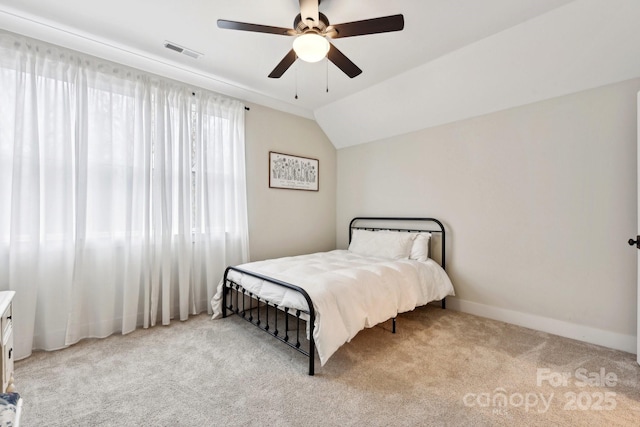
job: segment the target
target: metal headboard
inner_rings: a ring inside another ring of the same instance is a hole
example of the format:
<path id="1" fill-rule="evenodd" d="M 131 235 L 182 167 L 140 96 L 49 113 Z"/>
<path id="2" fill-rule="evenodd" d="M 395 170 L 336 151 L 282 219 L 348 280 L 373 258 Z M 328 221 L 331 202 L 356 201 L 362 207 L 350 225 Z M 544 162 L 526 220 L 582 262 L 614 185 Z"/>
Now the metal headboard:
<path id="1" fill-rule="evenodd" d="M 383 230 L 387 230 L 401 232 L 429 232 L 440 236 L 440 265 L 446 270 L 445 264 L 446 242 L 446 235 L 444 225 L 438 219 L 432 218 L 398 217 L 354 217 L 349 224 L 349 244 L 351 241 L 353 230 L 368 230 L 372 231 Z M 358 223 L 377 224 L 383 223 L 386 225 L 358 225 Z M 388 224 L 399 224 L 390 227 Z"/>

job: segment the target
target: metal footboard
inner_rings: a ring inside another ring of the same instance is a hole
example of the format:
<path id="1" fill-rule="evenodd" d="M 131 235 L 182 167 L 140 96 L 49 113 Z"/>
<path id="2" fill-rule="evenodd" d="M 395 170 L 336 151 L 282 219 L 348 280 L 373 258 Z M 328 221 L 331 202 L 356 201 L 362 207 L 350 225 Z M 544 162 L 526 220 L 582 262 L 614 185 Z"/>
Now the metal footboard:
<path id="1" fill-rule="evenodd" d="M 228 267 L 224 272 L 222 318 L 226 317 L 229 311 L 238 315 L 245 320 L 261 329 L 309 358 L 308 375 L 314 375 L 314 368 L 315 346 L 313 335 L 315 320 L 315 311 L 310 297 L 306 291 L 300 287 L 253 272 L 234 267 Z M 297 291 L 304 297 L 307 303 L 309 310 L 298 310 L 279 306 L 247 290 L 237 283 L 227 278 L 230 271 L 234 271 Z M 308 346 L 303 346 L 301 340 L 301 325 L 303 339 L 307 339 L 307 324 L 309 329 Z M 308 319 L 302 318 L 303 313 Z M 293 331 L 294 337 L 289 333 Z"/>

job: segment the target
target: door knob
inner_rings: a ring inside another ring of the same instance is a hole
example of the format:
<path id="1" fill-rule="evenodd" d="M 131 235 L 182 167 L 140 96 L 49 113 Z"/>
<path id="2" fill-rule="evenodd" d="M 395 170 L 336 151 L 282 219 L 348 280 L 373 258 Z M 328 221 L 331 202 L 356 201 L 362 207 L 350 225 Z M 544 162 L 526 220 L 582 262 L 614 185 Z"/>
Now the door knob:
<path id="1" fill-rule="evenodd" d="M 634 246 L 635 245 L 639 250 L 640 248 L 640 236 L 638 236 L 637 235 L 636 240 L 630 239 L 629 238 L 628 243 L 630 246 Z"/>

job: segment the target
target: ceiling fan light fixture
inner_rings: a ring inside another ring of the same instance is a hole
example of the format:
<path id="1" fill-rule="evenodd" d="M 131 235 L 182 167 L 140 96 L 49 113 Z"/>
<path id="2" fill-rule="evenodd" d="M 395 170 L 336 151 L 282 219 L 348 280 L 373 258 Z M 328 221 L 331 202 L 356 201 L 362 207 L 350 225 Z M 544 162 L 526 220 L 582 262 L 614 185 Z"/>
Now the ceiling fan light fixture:
<path id="1" fill-rule="evenodd" d="M 296 37 L 293 43 L 293 48 L 297 56 L 304 61 L 309 62 L 317 62 L 323 59 L 327 54 L 330 48 L 330 44 L 326 38 L 316 33 L 307 33 Z"/>

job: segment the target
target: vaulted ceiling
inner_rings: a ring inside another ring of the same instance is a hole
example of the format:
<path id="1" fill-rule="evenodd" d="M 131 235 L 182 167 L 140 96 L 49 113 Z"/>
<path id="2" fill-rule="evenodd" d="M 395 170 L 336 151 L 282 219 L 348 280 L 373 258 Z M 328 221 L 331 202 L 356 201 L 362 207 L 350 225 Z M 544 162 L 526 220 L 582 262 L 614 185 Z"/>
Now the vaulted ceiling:
<path id="1" fill-rule="evenodd" d="M 297 61 L 279 80 L 266 77 L 291 48 L 293 37 L 219 29 L 215 21 L 222 19 L 289 28 L 300 11 L 298 0 L 111 0 L 103 3 L 84 0 L 0 0 L 0 27 L 198 85 L 228 95 L 316 120 L 337 148 L 367 142 L 568 93 L 640 76 L 640 0 L 399 0 L 321 0 L 319 9 L 335 24 L 403 13 L 405 24 L 404 31 L 336 39 L 331 41 L 364 72 L 352 79 L 326 60 L 316 63 Z M 166 40 L 202 54 L 198 59 L 164 48 Z"/>

